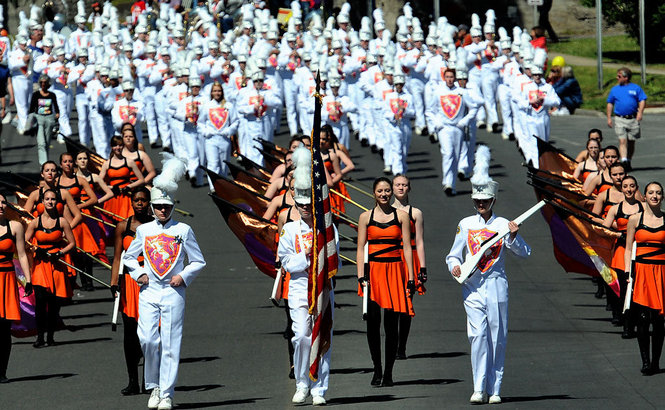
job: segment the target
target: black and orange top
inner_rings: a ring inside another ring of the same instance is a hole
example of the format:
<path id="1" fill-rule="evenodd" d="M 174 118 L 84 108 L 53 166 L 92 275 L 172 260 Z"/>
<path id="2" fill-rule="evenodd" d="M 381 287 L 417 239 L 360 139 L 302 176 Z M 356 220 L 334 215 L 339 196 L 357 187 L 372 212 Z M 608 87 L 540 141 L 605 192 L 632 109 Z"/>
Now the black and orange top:
<path id="1" fill-rule="evenodd" d="M 143 175 L 141 176 L 145 176 L 146 172 L 146 168 L 140 154 L 140 150 L 136 150 L 137 155 L 134 161 L 136 165 L 139 170 Z M 138 180 L 138 176 L 135 175 L 134 172 L 131 172 L 131 182 L 134 182 Z"/>
<path id="2" fill-rule="evenodd" d="M 618 203 L 611 202 L 609 199 L 610 193 L 610 189 L 608 189 L 603 192 L 606 192 L 605 199 L 603 200 L 603 204 L 602 213 L 601 217 L 604 218 L 606 217 L 611 207 L 617 204 Z"/>
<path id="3" fill-rule="evenodd" d="M 128 166 L 126 157 L 122 159 L 124 159 L 124 164 L 118 167 L 111 166 L 110 159 L 107 173 L 107 177 L 109 185 L 113 187 L 118 186 L 119 188 L 123 188 L 129 185 L 132 181 L 132 176 L 134 175 L 132 169 Z"/>
<path id="4" fill-rule="evenodd" d="M 597 169 L 590 169 L 586 168 L 586 164 L 587 164 L 588 159 L 589 158 L 585 159 L 583 167 L 581 173 L 582 182 L 586 181 L 590 174 L 597 171 Z"/>
<path id="5" fill-rule="evenodd" d="M 374 209 L 372 209 L 367 227 L 367 232 L 368 252 L 369 262 L 382 262 L 386 263 L 393 262 L 401 262 L 402 240 L 402 232 L 396 209 L 393 208 L 393 214 L 394 218 L 390 221 L 385 223 L 381 223 L 374 220 Z"/>
<path id="6" fill-rule="evenodd" d="M 34 211 L 32 213 L 35 218 L 43 214 L 45 210 L 43 203 L 44 195 L 44 191 L 43 187 L 39 187 L 39 194 L 37 204 Z M 65 203 L 60 191 L 59 186 L 52 190 L 55 192 L 56 198 L 56 209 L 59 216 L 64 216 L 64 209 Z"/>
<path id="7" fill-rule="evenodd" d="M 83 203 L 88 201 L 90 198 L 87 193 L 84 189 L 81 189 L 80 197 L 80 201 Z M 93 174 L 91 173 L 89 177 L 84 177 L 88 182 L 90 186 L 94 189 L 94 185 Z M 77 182 L 78 184 L 78 179 Z"/>
<path id="8" fill-rule="evenodd" d="M 286 202 L 286 198 L 287 194 L 285 193 L 283 194 L 282 195 L 282 201 L 279 207 L 278 206 L 277 214 L 281 213 L 284 210 L 288 208 L 291 208 L 291 205 L 290 205 Z"/>
<path id="9" fill-rule="evenodd" d="M 13 256 L 16 251 L 16 237 L 12 234 L 9 221 L 6 222 L 7 231 L 0 238 L 0 272 L 12 272 L 15 270 L 13 262 Z"/>
<path id="10" fill-rule="evenodd" d="M 279 189 L 276 195 L 277 196 L 286 194 L 288 192 L 289 188 L 287 185 L 286 181 L 286 177 L 282 177 L 282 185 Z"/>
<path id="11" fill-rule="evenodd" d="M 62 189 L 67 189 L 70 194 L 74 200 L 77 204 L 82 202 L 82 195 L 85 191 L 78 181 L 78 177 L 76 175 L 72 184 L 65 186 L 60 183 L 61 177 L 58 178 L 56 184 L 57 188 Z"/>
<path id="12" fill-rule="evenodd" d="M 596 187 L 596 193 L 599 194 L 607 190 L 613 186 L 613 184 L 609 181 L 605 180 L 603 171 L 600 174 L 601 180 L 600 184 Z"/>
<path id="13" fill-rule="evenodd" d="M 128 250 L 129 246 L 135 237 L 136 233 L 135 231 L 131 229 L 132 221 L 134 217 L 133 215 L 126 218 L 126 226 L 122 234 L 122 242 L 123 250 Z M 141 254 L 137 259 L 140 265 L 143 266 L 144 258 Z M 122 272 L 119 273 L 122 274 Z"/>
<path id="14" fill-rule="evenodd" d="M 34 236 L 37 242 L 37 245 L 45 249 L 50 252 L 61 248 L 62 242 L 64 235 L 64 231 L 60 224 L 60 217 L 56 218 L 56 225 L 52 228 L 44 228 L 41 215 L 38 220 L 38 224 Z"/>
<path id="15" fill-rule="evenodd" d="M 637 213 L 643 212 L 643 207 L 641 202 L 637 201 L 638 208 L 639 210 L 632 214 L 626 214 L 623 210 L 623 202 L 619 203 L 615 217 L 615 221 L 617 229 L 622 235 L 617 241 L 618 244 L 621 240 L 623 246 L 625 246 L 626 237 L 625 236 L 627 229 L 628 221 L 630 216 Z"/>
<path id="16" fill-rule="evenodd" d="M 659 227 L 653 228 L 645 225 L 643 222 L 644 213 L 642 213 L 635 232 L 636 252 L 636 262 L 644 264 L 665 265 L 665 222 Z"/>

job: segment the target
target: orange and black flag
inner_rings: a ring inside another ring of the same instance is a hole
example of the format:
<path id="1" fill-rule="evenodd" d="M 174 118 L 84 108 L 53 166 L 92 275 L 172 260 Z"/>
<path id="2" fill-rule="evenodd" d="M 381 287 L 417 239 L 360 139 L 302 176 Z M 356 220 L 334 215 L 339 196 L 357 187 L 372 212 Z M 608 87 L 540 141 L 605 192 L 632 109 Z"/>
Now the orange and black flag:
<path id="1" fill-rule="evenodd" d="M 277 225 L 240 206 L 235 205 L 213 194 L 209 194 L 229 227 L 243 245 L 259 270 L 272 278 L 275 278 L 276 272 L 275 264 L 277 249 L 277 244 L 275 240 L 277 232 Z"/>
<path id="2" fill-rule="evenodd" d="M 206 168 L 206 171 L 214 187 L 215 194 L 221 198 L 235 205 L 252 212 L 257 215 L 263 215 L 269 206 L 270 200 L 250 188 L 237 183 Z"/>
<path id="3" fill-rule="evenodd" d="M 265 194 L 270 184 L 269 180 L 263 177 L 255 175 L 255 174 L 248 171 L 246 169 L 231 162 L 225 161 L 235 182 L 241 185 L 252 189 L 260 194 Z"/>

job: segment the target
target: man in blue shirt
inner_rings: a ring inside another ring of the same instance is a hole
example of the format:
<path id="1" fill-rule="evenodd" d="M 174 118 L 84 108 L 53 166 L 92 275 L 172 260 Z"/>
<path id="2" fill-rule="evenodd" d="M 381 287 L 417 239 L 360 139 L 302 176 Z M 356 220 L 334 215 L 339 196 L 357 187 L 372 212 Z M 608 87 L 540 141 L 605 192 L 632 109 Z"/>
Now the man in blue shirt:
<path id="1" fill-rule="evenodd" d="M 619 140 L 619 152 L 622 162 L 628 172 L 631 168 L 630 161 L 634 153 L 635 140 L 640 137 L 640 124 L 646 103 L 647 97 L 643 90 L 636 84 L 630 82 L 632 74 L 630 69 L 624 67 L 617 70 L 617 76 L 618 84 L 612 88 L 608 96 L 607 103 L 607 123 L 610 128 L 614 127 L 617 136 Z M 615 116 L 614 124 L 611 116 L 613 111 Z"/>

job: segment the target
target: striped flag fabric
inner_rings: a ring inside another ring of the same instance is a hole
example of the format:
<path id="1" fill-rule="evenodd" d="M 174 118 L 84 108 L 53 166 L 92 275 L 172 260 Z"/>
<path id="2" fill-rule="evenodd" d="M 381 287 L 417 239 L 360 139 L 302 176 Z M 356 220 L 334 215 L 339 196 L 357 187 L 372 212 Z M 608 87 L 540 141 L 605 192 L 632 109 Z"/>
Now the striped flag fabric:
<path id="1" fill-rule="evenodd" d="M 311 146 L 312 160 L 311 174 L 312 186 L 313 214 L 313 241 L 312 248 L 314 252 L 310 273 L 308 288 L 309 313 L 313 320 L 312 341 L 309 364 L 309 378 L 314 381 L 318 380 L 319 364 L 321 359 L 330 347 L 332 334 L 333 320 L 333 307 L 331 302 L 330 293 L 332 288 L 331 279 L 337 272 L 338 259 L 329 193 L 325 175 L 325 169 L 320 150 L 321 98 L 319 86 L 320 78 L 317 71 L 314 115 Z"/>

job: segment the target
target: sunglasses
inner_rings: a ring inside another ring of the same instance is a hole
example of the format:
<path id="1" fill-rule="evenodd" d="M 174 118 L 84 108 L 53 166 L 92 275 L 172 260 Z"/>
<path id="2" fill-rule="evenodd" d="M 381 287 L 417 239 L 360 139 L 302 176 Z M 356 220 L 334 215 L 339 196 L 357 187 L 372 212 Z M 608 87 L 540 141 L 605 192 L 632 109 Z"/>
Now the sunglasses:
<path id="1" fill-rule="evenodd" d="M 153 207 L 154 209 L 163 210 L 169 209 L 173 206 L 172 205 L 164 204 L 154 204 Z"/>

